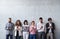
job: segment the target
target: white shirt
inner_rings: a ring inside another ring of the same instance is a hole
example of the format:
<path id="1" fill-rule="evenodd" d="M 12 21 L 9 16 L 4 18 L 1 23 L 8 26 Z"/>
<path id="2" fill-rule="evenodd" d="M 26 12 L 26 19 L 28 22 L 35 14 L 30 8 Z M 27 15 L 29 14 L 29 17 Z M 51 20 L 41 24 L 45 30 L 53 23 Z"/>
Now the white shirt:
<path id="1" fill-rule="evenodd" d="M 38 32 L 44 32 L 45 30 L 45 28 L 44 23 L 40 23 L 40 21 L 37 25 L 37 28 Z M 41 28 L 42 27 L 44 28 Z"/>
<path id="2" fill-rule="evenodd" d="M 49 22 L 49 27 L 52 26 L 51 22 L 50 24 Z M 52 31 L 50 27 L 49 33 L 52 32 Z"/>

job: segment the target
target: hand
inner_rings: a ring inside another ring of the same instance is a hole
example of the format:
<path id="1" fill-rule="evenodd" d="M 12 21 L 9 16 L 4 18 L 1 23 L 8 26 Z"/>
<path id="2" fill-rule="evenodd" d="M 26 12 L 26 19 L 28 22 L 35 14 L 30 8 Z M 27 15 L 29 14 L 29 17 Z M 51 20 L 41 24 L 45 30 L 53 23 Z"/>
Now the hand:
<path id="1" fill-rule="evenodd" d="M 51 25 L 50 28 L 53 28 Z"/>
<path id="2" fill-rule="evenodd" d="M 42 25 L 40 29 L 44 28 L 43 27 Z"/>
<path id="3" fill-rule="evenodd" d="M 20 30 L 20 28 L 17 28 L 17 30 Z"/>
<path id="4" fill-rule="evenodd" d="M 11 30 L 10 26 L 8 29 Z"/>
<path id="5" fill-rule="evenodd" d="M 50 27 L 47 28 L 50 29 Z"/>

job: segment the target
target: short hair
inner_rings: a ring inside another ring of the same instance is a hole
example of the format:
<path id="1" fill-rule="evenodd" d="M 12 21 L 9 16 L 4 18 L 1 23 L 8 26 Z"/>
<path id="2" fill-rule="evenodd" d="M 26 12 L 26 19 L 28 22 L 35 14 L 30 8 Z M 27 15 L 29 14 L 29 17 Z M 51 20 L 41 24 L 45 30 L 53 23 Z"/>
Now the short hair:
<path id="1" fill-rule="evenodd" d="M 28 21 L 26 20 L 24 20 L 24 26 L 26 21 L 27 25 L 28 25 Z"/>
<path id="2" fill-rule="evenodd" d="M 42 20 L 44 18 L 40 17 L 39 20 L 41 19 Z"/>
<path id="3" fill-rule="evenodd" d="M 13 18 L 8 18 L 11 20 Z"/>
<path id="4" fill-rule="evenodd" d="M 48 21 L 52 20 L 52 18 L 48 18 Z"/>

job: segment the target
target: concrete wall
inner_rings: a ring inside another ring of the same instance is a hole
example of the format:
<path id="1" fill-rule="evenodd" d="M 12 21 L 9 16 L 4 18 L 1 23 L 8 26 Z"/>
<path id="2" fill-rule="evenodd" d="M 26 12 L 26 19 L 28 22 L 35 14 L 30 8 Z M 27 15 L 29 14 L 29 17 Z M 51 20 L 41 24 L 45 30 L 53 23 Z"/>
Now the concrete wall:
<path id="1" fill-rule="evenodd" d="M 6 24 L 9 17 L 11 17 L 13 20 L 14 23 L 17 19 L 20 19 L 23 23 L 23 20 L 28 19 L 29 22 L 31 22 L 31 20 L 36 20 L 36 24 L 38 22 L 38 18 L 41 17 L 45 18 L 44 19 L 44 21 L 46 24 L 48 17 L 52 17 L 54 22 L 55 22 L 56 26 L 56 38 L 59 39 L 60 37 L 60 0 L 0 0 L 0 39 L 5 39 L 5 24 Z"/>

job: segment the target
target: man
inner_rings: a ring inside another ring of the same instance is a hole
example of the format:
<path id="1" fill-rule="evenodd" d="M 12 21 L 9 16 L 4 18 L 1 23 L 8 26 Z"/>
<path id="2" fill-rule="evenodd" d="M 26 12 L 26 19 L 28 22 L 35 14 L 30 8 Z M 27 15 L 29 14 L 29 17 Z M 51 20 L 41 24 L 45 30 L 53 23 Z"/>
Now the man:
<path id="1" fill-rule="evenodd" d="M 13 39 L 13 34 L 14 24 L 12 23 L 12 19 L 10 17 L 8 20 L 8 24 L 7 22 L 5 29 L 6 29 L 6 39 L 10 39 L 8 38 Z"/>
<path id="2" fill-rule="evenodd" d="M 46 29 L 47 39 L 49 39 L 50 36 L 50 39 L 53 39 L 54 35 L 55 25 L 52 21 L 52 18 L 48 18 L 48 23 L 46 23 Z"/>
<path id="3" fill-rule="evenodd" d="M 38 37 L 40 39 L 45 39 L 45 26 L 43 20 L 43 18 L 41 16 L 39 19 L 39 23 L 37 25 Z"/>

